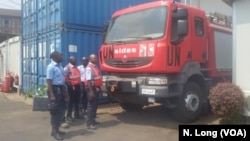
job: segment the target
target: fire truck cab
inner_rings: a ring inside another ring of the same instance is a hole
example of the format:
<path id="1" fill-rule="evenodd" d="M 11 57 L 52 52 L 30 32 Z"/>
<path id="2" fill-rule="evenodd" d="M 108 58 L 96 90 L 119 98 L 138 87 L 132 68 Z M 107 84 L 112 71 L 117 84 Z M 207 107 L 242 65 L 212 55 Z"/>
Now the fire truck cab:
<path id="1" fill-rule="evenodd" d="M 101 69 L 104 73 L 102 90 L 112 98 L 119 102 L 122 108 L 126 110 L 139 110 L 144 106 L 153 103 L 159 103 L 166 107 L 171 109 L 171 113 L 179 122 L 191 122 L 196 120 L 209 108 L 209 103 L 207 98 L 210 88 L 217 83 L 226 80 L 231 80 L 232 70 L 232 32 L 226 21 L 215 23 L 211 21 L 220 21 L 215 17 L 208 17 L 203 10 L 176 2 L 170 1 L 157 1 L 119 10 L 114 13 L 106 31 L 103 43 L 100 49 L 99 56 Z"/>

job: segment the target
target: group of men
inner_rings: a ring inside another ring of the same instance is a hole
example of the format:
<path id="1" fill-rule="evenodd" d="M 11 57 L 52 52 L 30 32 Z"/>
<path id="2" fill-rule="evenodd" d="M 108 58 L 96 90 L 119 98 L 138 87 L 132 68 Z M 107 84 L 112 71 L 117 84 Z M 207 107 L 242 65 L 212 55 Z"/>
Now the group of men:
<path id="1" fill-rule="evenodd" d="M 57 51 L 53 51 L 50 56 L 52 60 L 50 64 L 47 67 L 47 79 L 48 89 L 49 107 L 51 118 L 51 122 L 52 130 L 51 135 L 57 140 L 63 140 L 63 136 L 65 132 L 60 131 L 59 128 L 63 122 L 69 121 L 71 122 L 77 119 L 83 118 L 81 113 L 86 113 L 87 117 L 86 122 L 88 129 L 96 129 L 96 115 L 98 103 L 98 99 L 100 92 L 100 87 L 102 84 L 102 78 L 101 73 L 97 65 L 97 56 L 94 54 L 90 54 L 89 58 L 83 57 L 82 60 L 82 65 L 77 66 L 77 61 L 75 57 L 69 57 L 69 63 L 63 68 L 61 63 L 63 59 L 63 57 L 61 53 Z"/>

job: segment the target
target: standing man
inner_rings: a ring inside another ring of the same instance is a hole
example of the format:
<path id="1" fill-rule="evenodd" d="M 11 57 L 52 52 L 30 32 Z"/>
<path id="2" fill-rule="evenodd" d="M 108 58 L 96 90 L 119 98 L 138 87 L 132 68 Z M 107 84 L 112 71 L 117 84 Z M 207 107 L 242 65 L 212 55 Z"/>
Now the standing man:
<path id="1" fill-rule="evenodd" d="M 97 66 L 97 58 L 95 54 L 93 54 L 89 56 L 89 63 L 86 69 L 86 75 L 87 93 L 88 98 L 87 113 L 87 128 L 90 129 L 96 129 L 96 115 L 98 103 L 98 100 L 100 91 L 100 87 L 102 84 L 102 78 L 100 69 Z"/>
<path id="2" fill-rule="evenodd" d="M 88 64 L 89 60 L 85 57 L 83 57 L 82 60 L 82 65 L 79 65 L 78 68 L 80 70 L 81 76 L 81 91 L 80 106 L 80 112 L 83 112 L 85 115 L 87 108 L 87 93 L 85 88 L 86 72 L 86 68 Z"/>
<path id="3" fill-rule="evenodd" d="M 51 118 L 51 122 L 52 130 L 51 135 L 57 140 L 63 140 L 63 139 L 62 135 L 66 133 L 59 131 L 59 127 L 61 124 L 63 120 L 66 108 L 66 101 L 68 98 L 64 88 L 64 74 L 63 69 L 60 63 L 62 62 L 62 54 L 59 52 L 55 51 L 51 53 L 50 58 L 52 59 L 51 63 L 47 66 L 47 77 L 48 91 L 49 107 Z"/>
<path id="4" fill-rule="evenodd" d="M 69 121 L 74 121 L 73 116 L 72 118 L 73 106 L 74 108 L 74 118 L 79 119 L 80 117 L 79 113 L 79 109 L 80 93 L 81 93 L 80 88 L 81 81 L 80 72 L 77 67 L 76 64 L 77 62 L 75 57 L 71 56 L 69 59 L 69 64 L 64 68 L 65 76 L 65 81 L 66 81 L 69 98 L 68 108 L 67 111 L 67 115 L 66 119 Z"/>

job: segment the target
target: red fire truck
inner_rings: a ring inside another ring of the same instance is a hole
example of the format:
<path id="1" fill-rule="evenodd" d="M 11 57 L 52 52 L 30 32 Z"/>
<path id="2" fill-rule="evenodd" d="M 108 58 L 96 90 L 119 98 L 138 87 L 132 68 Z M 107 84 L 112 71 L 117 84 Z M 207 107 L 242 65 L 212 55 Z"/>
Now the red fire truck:
<path id="1" fill-rule="evenodd" d="M 100 67 L 105 74 L 103 77 L 103 85 L 102 90 L 115 100 L 119 102 L 122 108 L 126 110 L 140 110 L 146 105 L 155 103 L 159 103 L 166 107 L 171 109 L 171 113 L 179 122 L 192 122 L 200 118 L 203 113 L 209 109 L 208 93 L 210 88 L 219 82 L 227 81 L 231 81 L 232 73 L 232 31 L 228 23 L 218 17 L 208 16 L 203 10 L 180 3 L 166 0 L 164 1 L 156 1 L 116 11 L 112 16 L 112 18 L 107 27 L 103 43 L 101 46 L 99 54 Z"/>

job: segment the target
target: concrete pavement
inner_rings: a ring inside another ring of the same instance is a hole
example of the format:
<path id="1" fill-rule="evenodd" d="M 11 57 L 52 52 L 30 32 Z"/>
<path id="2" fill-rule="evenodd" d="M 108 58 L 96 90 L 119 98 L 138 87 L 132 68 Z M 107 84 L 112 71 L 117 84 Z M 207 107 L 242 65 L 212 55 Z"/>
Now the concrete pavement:
<path id="1" fill-rule="evenodd" d="M 178 141 L 178 126 L 179 124 L 168 115 L 167 111 L 161 107 L 157 106 L 153 107 L 145 107 L 141 112 L 126 112 L 121 109 L 118 104 L 115 103 L 100 105 L 98 109 L 97 120 L 102 122 L 97 130 L 86 130 L 85 120 L 80 119 L 72 123 L 70 128 L 62 130 L 66 131 L 65 140 L 72 141 L 81 141 L 85 140 L 92 141 L 140 141 L 140 140 L 147 141 L 157 140 L 158 141 Z M 0 130 L 0 141 L 55 141 L 50 135 L 51 129 L 49 122 L 50 122 L 50 117 L 49 112 L 32 111 L 32 99 L 24 100 L 24 97 L 14 93 L 0 93 L 0 119 L 1 123 Z M 196 122 L 199 124 L 214 124 L 218 123 L 218 119 L 213 115 L 209 115 Z"/>

